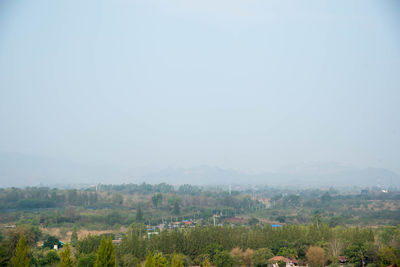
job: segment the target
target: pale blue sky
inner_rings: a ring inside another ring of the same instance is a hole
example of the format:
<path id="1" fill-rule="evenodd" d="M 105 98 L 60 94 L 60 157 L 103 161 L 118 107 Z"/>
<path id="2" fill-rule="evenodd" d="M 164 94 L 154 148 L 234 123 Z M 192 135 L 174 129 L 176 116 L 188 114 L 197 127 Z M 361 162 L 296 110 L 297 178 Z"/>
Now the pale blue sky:
<path id="1" fill-rule="evenodd" d="M 277 170 L 281 166 L 311 161 L 333 161 L 361 167 L 381 167 L 400 172 L 400 6 L 398 1 L 322 1 L 189 0 L 103 1 L 29 1 L 1 0 L 0 5 L 0 153 L 16 152 L 25 154 L 61 158 L 83 163 L 102 162 L 106 164 L 136 168 L 188 167 L 203 164 L 256 172 Z"/>

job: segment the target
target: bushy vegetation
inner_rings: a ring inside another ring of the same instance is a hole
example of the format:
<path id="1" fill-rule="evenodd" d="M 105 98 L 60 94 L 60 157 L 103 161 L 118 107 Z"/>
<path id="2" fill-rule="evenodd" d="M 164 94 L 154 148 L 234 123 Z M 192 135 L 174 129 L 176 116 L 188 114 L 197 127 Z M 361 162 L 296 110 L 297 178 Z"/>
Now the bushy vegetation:
<path id="1" fill-rule="evenodd" d="M 211 266 L 268 266 L 271 258 L 296 260 L 301 264 L 309 263 L 315 265 L 338 264 L 338 256 L 345 256 L 349 263 L 356 266 L 399 264 L 400 252 L 400 195 L 399 191 L 382 192 L 378 190 L 359 190 L 311 189 L 303 190 L 262 187 L 256 188 L 241 188 L 231 191 L 215 187 L 206 188 L 189 185 L 184 185 L 177 188 L 166 184 L 152 185 L 146 184 L 132 185 L 106 185 L 85 189 L 16 188 L 0 189 L 0 222 L 4 226 L 0 232 L 0 266 L 6 266 L 12 263 L 33 266 L 133 266 L 140 264 L 147 266 L 188 266 L 192 265 Z M 88 230 L 106 230 L 89 234 Z M 53 250 L 55 244 L 61 251 Z M 278 262 L 279 267 L 285 263 Z"/>
<path id="2" fill-rule="evenodd" d="M 135 266 L 140 263 L 146 266 L 170 266 L 207 265 L 207 263 L 217 266 L 267 266 L 274 256 L 281 256 L 293 260 L 297 260 L 302 264 L 309 263 L 313 265 L 337 264 L 339 256 L 345 256 L 352 265 L 359 266 L 364 266 L 369 263 L 383 266 L 394 264 L 399 264 L 400 252 L 400 226 L 394 227 L 385 227 L 377 229 L 352 227 L 330 227 L 326 224 L 296 225 L 285 225 L 281 227 L 263 226 L 246 227 L 216 226 L 169 230 L 165 230 L 149 238 L 142 230 L 145 226 L 138 224 L 133 224 L 128 230 L 117 245 L 112 244 L 112 236 L 87 236 L 77 241 L 72 257 L 69 244 L 58 253 L 43 246 L 39 247 L 26 241 L 23 228 L 17 228 L 3 240 L 0 247 L 1 262 L 5 264 L 10 262 L 34 266 L 53 266 L 59 264 L 65 266 L 104 266 Z M 9 249 L 14 241 L 13 235 L 17 233 L 18 239 L 14 249 Z"/>
<path id="3" fill-rule="evenodd" d="M 183 185 L 177 188 L 166 184 L 151 185 L 147 184 L 128 184 L 126 185 L 100 185 L 86 189 L 72 189 L 30 188 L 20 189 L 16 188 L 0 189 L 0 223 L 22 223 L 26 222 L 39 224 L 45 227 L 58 227 L 63 226 L 70 228 L 74 226 L 95 229 L 107 229 L 120 226 L 128 226 L 134 222 L 143 222 L 153 225 L 161 222 L 166 218 L 172 220 L 177 217 L 181 219 L 196 218 L 205 221 L 210 220 L 214 214 L 219 214 L 218 222 L 223 222 L 225 218 L 242 216 L 282 223 L 308 224 L 315 218 L 332 226 L 343 225 L 396 225 L 400 220 L 400 191 L 392 191 L 384 193 L 377 189 L 369 190 L 352 189 L 338 190 L 331 188 L 327 190 L 315 189 L 306 189 L 302 190 L 261 187 L 249 189 L 245 188 L 239 188 L 230 192 L 222 187 L 207 188 L 189 185 Z"/>

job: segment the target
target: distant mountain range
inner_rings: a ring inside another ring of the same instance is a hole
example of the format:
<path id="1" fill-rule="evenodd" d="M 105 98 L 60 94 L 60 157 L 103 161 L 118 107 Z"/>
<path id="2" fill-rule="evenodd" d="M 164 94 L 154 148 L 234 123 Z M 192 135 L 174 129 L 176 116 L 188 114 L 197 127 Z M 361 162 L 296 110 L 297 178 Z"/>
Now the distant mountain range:
<path id="1" fill-rule="evenodd" d="M 204 165 L 187 168 L 171 168 L 157 171 L 143 172 L 99 164 L 85 165 L 63 160 L 12 153 L 0 154 L 0 187 L 20 186 L 83 184 L 108 183 L 112 184 L 125 183 L 159 183 L 163 182 L 176 185 L 182 184 L 213 185 L 241 184 L 250 185 L 290 186 L 301 187 L 340 186 L 357 186 L 362 187 L 371 186 L 400 187 L 400 175 L 387 169 L 379 168 L 367 168 L 361 169 L 335 163 L 310 163 L 294 166 L 288 166 L 276 172 L 252 174 L 212 166 Z"/>
<path id="2" fill-rule="evenodd" d="M 164 181 L 169 183 L 178 184 L 189 183 L 203 185 L 249 184 L 260 185 L 262 184 L 274 186 L 318 187 L 321 186 L 358 186 L 362 187 L 367 186 L 376 186 L 379 184 L 384 187 L 400 186 L 400 175 L 394 172 L 385 169 L 377 168 L 367 168 L 363 169 L 349 168 L 339 168 L 335 170 L 331 167 L 324 172 L 323 168 L 317 171 L 307 170 L 308 171 L 300 170 L 295 171 L 291 170 L 272 173 L 248 174 L 239 172 L 229 169 L 222 169 L 217 167 L 207 166 L 198 166 L 193 168 L 183 169 L 170 169 L 147 174 L 145 177 L 146 181 L 153 182 Z"/>

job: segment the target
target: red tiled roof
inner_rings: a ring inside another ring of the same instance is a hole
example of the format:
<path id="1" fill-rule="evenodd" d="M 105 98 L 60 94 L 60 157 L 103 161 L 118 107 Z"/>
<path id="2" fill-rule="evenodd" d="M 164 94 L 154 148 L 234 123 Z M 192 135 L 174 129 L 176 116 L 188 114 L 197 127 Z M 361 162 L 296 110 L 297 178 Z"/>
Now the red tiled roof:
<path id="1" fill-rule="evenodd" d="M 280 261 L 287 262 L 291 261 L 291 260 L 282 256 L 277 256 L 270 258 L 269 261 Z"/>

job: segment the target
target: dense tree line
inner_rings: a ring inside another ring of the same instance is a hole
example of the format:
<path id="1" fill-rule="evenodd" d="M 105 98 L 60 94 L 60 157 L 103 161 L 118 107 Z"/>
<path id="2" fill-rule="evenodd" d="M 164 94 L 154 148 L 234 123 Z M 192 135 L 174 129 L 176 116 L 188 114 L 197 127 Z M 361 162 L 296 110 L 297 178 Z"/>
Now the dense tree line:
<path id="1" fill-rule="evenodd" d="M 44 188 L 29 187 L 24 189 L 14 188 L 0 189 L 0 209 L 24 209 L 47 208 L 51 208 L 64 207 L 69 205 L 86 207 L 98 204 L 99 199 L 99 195 L 95 192 L 74 189 L 64 190 Z"/>
<path id="2" fill-rule="evenodd" d="M 283 223 L 309 224 L 317 215 L 324 222 L 331 226 L 360 225 L 396 225 L 400 220 L 400 193 L 396 191 L 387 192 L 362 190 L 343 193 L 332 188 L 328 190 L 312 189 L 299 190 L 293 189 L 274 189 L 267 187 L 262 187 L 252 190 L 230 191 L 219 187 L 210 188 L 188 185 L 182 185 L 176 188 L 167 184 L 152 185 L 143 183 L 138 185 L 134 184 L 114 185 L 99 185 L 85 189 L 62 189 L 29 187 L 24 189 L 12 188 L 0 189 L 0 223 L 35 223 L 48 227 L 64 225 L 69 228 L 72 224 L 90 227 L 117 227 L 121 225 L 127 226 L 134 222 L 145 222 L 149 224 L 158 224 L 165 218 L 179 217 L 184 218 L 200 218 L 207 222 L 214 214 L 218 214 L 220 223 L 226 218 L 249 214 L 253 216 Z"/>
<path id="3" fill-rule="evenodd" d="M 37 241 L 42 238 L 39 231 L 28 225 L 9 230 L 0 245 L 0 262 L 1 266 L 57 266 L 138 266 L 136 265 L 153 266 L 180 267 L 193 265 L 210 266 L 265 266 L 269 264 L 272 257 L 279 256 L 299 261 L 300 265 L 308 263 L 316 266 L 329 264 L 336 265 L 339 256 L 345 256 L 353 266 L 366 266 L 370 264 L 384 266 L 400 264 L 400 225 L 396 227 L 383 227 L 376 229 L 352 227 L 330 227 L 326 224 L 296 225 L 285 225 L 281 227 L 273 227 L 269 225 L 249 227 L 199 227 L 176 230 L 165 230 L 149 238 L 146 234 L 146 229 L 144 225 L 136 223 L 132 225 L 117 245 L 112 244 L 113 235 L 96 236 L 90 235 L 80 240 L 70 241 L 74 244 L 72 249 L 68 244 L 59 252 L 47 248 L 46 241 L 52 240 L 49 236 L 41 247 L 37 247 Z"/>

